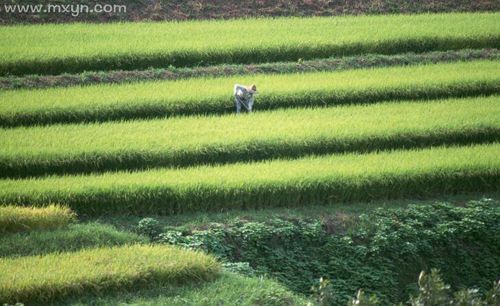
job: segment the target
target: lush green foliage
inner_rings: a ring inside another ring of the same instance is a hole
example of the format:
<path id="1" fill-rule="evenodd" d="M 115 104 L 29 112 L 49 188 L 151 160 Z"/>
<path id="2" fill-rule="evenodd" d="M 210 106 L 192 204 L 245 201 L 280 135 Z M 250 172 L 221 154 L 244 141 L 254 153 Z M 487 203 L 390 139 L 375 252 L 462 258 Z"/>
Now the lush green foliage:
<path id="1" fill-rule="evenodd" d="M 429 205 L 416 205 L 403 209 L 379 209 L 359 216 L 358 225 L 343 232 L 328 222 L 276 219 L 265 222 L 238 222 L 231 224 L 214 224 L 207 229 L 188 233 L 169 231 L 158 236 L 160 241 L 189 248 L 205 250 L 228 262 L 249 262 L 257 274 L 268 274 L 296 291 L 307 293 L 321 275 L 329 279 L 330 297 L 335 305 L 343 305 L 360 287 L 369 295 L 375 293 L 385 306 L 390 302 L 407 301 L 410 293 L 416 294 L 415 274 L 430 268 L 439 268 L 442 272 L 444 279 L 455 287 L 479 287 L 483 293 L 490 288 L 500 268 L 500 222 L 500 202 L 485 199 L 471 202 L 463 207 L 440 203 Z M 316 287 L 316 292 L 327 284 L 320 284 L 320 288 Z"/>
<path id="2" fill-rule="evenodd" d="M 0 149 L 0 176 L 14 177 L 61 173 L 83 173 L 125 169 L 129 170 L 163 166 L 177 166 L 259 160 L 282 157 L 293 158 L 311 154 L 327 154 L 352 151 L 363 152 L 388 149 L 423 147 L 446 144 L 468 144 L 495 141 L 500 141 L 500 96 L 424 102 L 398 102 L 373 105 L 315 109 L 298 109 L 257 113 L 251 116 L 198 117 L 99 124 L 86 124 L 10 129 L 0 130 L 2 145 Z M 400 114 L 405 114 L 403 121 Z"/>
<path id="3" fill-rule="evenodd" d="M 500 32 L 497 26 L 498 13 L 457 13 L 451 14 L 336 17 L 256 19 L 213 21 L 204 21 L 149 23 L 90 24 L 14 26 L 0 28 L 0 75 L 11 74 L 53 74 L 91 70 L 128 69 L 168 66 L 191 66 L 209 63 L 251 63 L 365 53 L 382 53 L 386 54 L 470 48 L 500 47 Z"/>
<path id="4" fill-rule="evenodd" d="M 276 282 L 265 278 L 249 277 L 245 277 L 232 273 L 223 272 L 220 277 L 211 282 L 206 282 L 199 284 L 187 284 L 181 287 L 163 286 L 158 286 L 149 290 L 142 290 L 139 292 L 120 292 L 116 294 L 107 294 L 101 297 L 89 296 L 74 297 L 56 305 L 121 305 L 125 304 L 140 305 L 148 305 L 155 306 L 159 305 L 178 306 L 216 306 L 227 305 L 256 306 L 288 306 L 307 305 L 308 301 L 306 299 L 295 294 Z"/>
<path id="5" fill-rule="evenodd" d="M 34 231 L 26 233 L 19 233 L 0 236 L 0 257 L 29 256 L 63 252 L 76 251 L 87 248 L 106 247 L 137 243 L 146 242 L 146 239 L 132 233 L 118 230 L 113 226 L 96 223 L 88 223 L 84 224 L 71 224 L 67 228 L 48 231 Z"/>
<path id="6" fill-rule="evenodd" d="M 296 62 L 279 62 L 243 65 L 239 64 L 224 64 L 211 66 L 179 67 L 170 66 L 166 68 L 151 68 L 144 70 L 134 70 L 90 71 L 74 74 L 66 73 L 54 76 L 40 75 L 14 76 L 0 77 L 0 89 L 44 88 L 109 83 L 116 84 L 120 83 L 157 80 L 171 80 L 186 79 L 195 77 L 222 76 L 264 73 L 283 73 L 329 71 L 333 71 L 374 67 L 382 67 L 424 64 L 433 64 L 447 62 L 466 61 L 482 59 L 496 60 L 500 59 L 500 50 L 493 48 L 473 49 L 438 51 L 419 53 L 412 52 L 393 55 L 371 54 L 365 54 L 354 56 L 335 57 L 306 60 L 300 60 Z"/>
<path id="7" fill-rule="evenodd" d="M 363 154 L 349 154 L 318 157 L 308 157 L 296 160 L 278 160 L 253 163 L 239 163 L 221 166 L 204 166 L 182 169 L 162 169 L 137 172 L 125 172 L 40 178 L 36 179 L 0 179 L 0 202 L 13 203 L 21 205 L 39 205 L 49 202 L 58 202 L 67 204 L 78 213 L 83 215 L 118 214 L 142 214 L 151 213 L 170 214 L 191 211 L 209 211 L 235 208 L 292 206 L 419 196 L 466 191 L 487 191 L 496 190 L 499 184 L 500 160 L 498 156 L 500 144 L 493 144 L 462 147 L 441 147 L 415 151 L 409 150 Z"/>
<path id="8" fill-rule="evenodd" d="M 66 207 L 52 204 L 45 207 L 23 207 L 8 205 L 4 206 L 0 206 L 0 233 L 11 232 L 30 231 L 40 229 L 51 229 L 63 227 L 76 220 L 76 216 L 72 210 Z"/>
<path id="9" fill-rule="evenodd" d="M 492 192 L 467 192 L 455 194 L 443 194 L 425 198 L 403 198 L 388 200 L 384 199 L 374 200 L 367 202 L 356 202 L 336 203 L 332 205 L 316 205 L 312 204 L 292 207 L 273 207 L 257 209 L 238 209 L 223 211 L 198 211 L 172 215 L 148 214 L 148 218 L 152 218 L 157 221 L 161 231 L 174 230 L 183 232 L 198 229 L 203 229 L 213 223 L 232 223 L 243 220 L 257 222 L 264 222 L 274 218 L 280 218 L 288 220 L 303 219 L 307 220 L 316 219 L 326 222 L 333 222 L 332 226 L 340 230 L 356 225 L 357 216 L 377 208 L 404 208 L 411 204 L 418 205 L 432 204 L 436 202 L 445 202 L 460 205 L 466 202 L 483 198 L 500 199 L 500 189 Z M 110 224 L 118 228 L 136 233 L 138 222 L 146 218 L 136 215 L 104 215 L 99 217 L 99 222 Z"/>
<path id="10" fill-rule="evenodd" d="M 419 292 L 417 296 L 412 296 L 406 304 L 413 306 L 441 306 L 445 305 L 456 306 L 488 306 L 500 304 L 500 281 L 494 282 L 491 290 L 486 293 L 484 298 L 481 297 L 477 289 L 462 289 L 450 295 L 450 286 L 445 284 L 442 280 L 437 269 L 431 269 L 431 273 L 421 272 L 418 281 Z M 313 287 L 315 300 L 319 305 L 328 306 L 335 304 L 334 291 L 330 284 L 329 280 L 321 278 L 318 286 Z M 361 288 L 357 293 L 356 297 L 350 300 L 347 305 L 350 306 L 378 306 L 383 305 L 376 295 L 367 295 Z M 403 305 L 402 303 L 397 305 Z"/>
<path id="11" fill-rule="evenodd" d="M 56 88 L 36 90 L 10 90 L 0 92 L 0 99 L 6 103 L 0 103 L 0 126 L 9 126 L 43 124 L 62 122 L 105 121 L 132 118 L 146 118 L 178 115 L 234 112 L 234 101 L 232 95 L 233 83 L 256 83 L 261 94 L 258 96 L 255 108 L 259 110 L 305 106 L 326 106 L 353 103 L 369 103 L 388 100 L 409 99 L 421 99 L 472 96 L 500 93 L 500 61 L 473 61 L 455 63 L 328 72 L 281 74 L 268 74 L 237 76 L 217 78 L 197 78 L 186 80 L 113 85 L 97 85 L 85 87 Z"/>
<path id="12" fill-rule="evenodd" d="M 136 231 L 137 233 L 147 237 L 152 240 L 156 237 L 158 236 L 162 229 L 158 221 L 152 218 L 145 218 L 141 220 L 140 220 L 137 227 L 136 226 Z"/>
<path id="13" fill-rule="evenodd" d="M 39 256 L 12 258 L 0 258 L 0 300 L 9 303 L 19 302 L 32 303 L 64 298 L 70 295 L 86 293 L 101 294 L 110 290 L 117 289 L 134 288 L 156 284 L 167 286 L 211 280 L 215 278 L 219 272 L 220 266 L 215 259 L 200 252 L 187 251 L 172 247 L 137 245 L 130 246 L 92 249 L 71 253 L 51 254 L 39 257 Z"/>
<path id="14" fill-rule="evenodd" d="M 438 270 L 432 269 L 430 273 L 421 272 L 418 280 L 419 290 L 419 294 L 409 300 L 412 306 L 438 306 L 445 305 L 462 306 L 466 305 L 481 306 L 500 305 L 500 281 L 493 281 L 493 287 L 486 295 L 484 299 L 479 295 L 477 289 L 464 289 L 454 292 L 452 296 L 450 296 L 450 286 L 445 284 L 440 277 Z"/>

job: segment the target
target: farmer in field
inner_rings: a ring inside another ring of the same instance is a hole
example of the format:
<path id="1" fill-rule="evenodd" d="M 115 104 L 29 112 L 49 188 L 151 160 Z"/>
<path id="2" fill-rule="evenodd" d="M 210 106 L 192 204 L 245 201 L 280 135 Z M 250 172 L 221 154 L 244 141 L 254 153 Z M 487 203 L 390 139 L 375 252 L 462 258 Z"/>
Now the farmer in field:
<path id="1" fill-rule="evenodd" d="M 254 84 L 247 86 L 236 84 L 234 86 L 234 92 L 236 109 L 236 113 L 239 114 L 242 106 L 249 112 L 252 112 L 252 108 L 254 103 L 254 94 L 257 92 L 256 85 Z"/>

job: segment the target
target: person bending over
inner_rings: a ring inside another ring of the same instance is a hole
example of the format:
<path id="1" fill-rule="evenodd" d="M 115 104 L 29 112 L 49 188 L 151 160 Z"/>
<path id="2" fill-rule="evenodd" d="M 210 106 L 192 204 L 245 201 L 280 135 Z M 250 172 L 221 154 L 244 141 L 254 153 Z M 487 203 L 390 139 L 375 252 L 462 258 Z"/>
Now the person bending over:
<path id="1" fill-rule="evenodd" d="M 234 93 L 236 109 L 236 113 L 239 114 L 243 105 L 244 110 L 245 108 L 248 112 L 252 112 L 252 108 L 255 100 L 254 95 L 257 91 L 255 83 L 249 86 L 246 86 L 238 84 L 234 84 Z"/>

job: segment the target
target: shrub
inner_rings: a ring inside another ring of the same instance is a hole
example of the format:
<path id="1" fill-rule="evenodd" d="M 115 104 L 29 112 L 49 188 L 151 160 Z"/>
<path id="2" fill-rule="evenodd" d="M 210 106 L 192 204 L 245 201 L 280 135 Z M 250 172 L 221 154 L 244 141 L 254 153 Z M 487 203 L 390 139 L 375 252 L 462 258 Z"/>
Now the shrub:
<path id="1" fill-rule="evenodd" d="M 152 218 L 145 218 L 141 220 L 140 220 L 136 228 L 136 232 L 141 235 L 148 237 L 153 241 L 157 239 L 162 229 L 162 228 L 157 220 Z"/>
<path id="2" fill-rule="evenodd" d="M 493 288 L 485 294 L 485 298 L 479 297 L 477 289 L 462 289 L 450 295 L 450 286 L 445 284 L 441 278 L 437 269 L 432 269 L 430 273 L 422 271 L 418 279 L 419 291 L 418 295 L 411 297 L 408 303 L 412 306 L 441 306 L 445 305 L 460 306 L 480 306 L 499 305 L 500 301 L 500 282 L 498 281 L 493 283 Z M 366 297 L 360 289 L 357 296 L 348 305 L 350 306 L 372 306 L 381 305 L 380 301 L 374 296 Z"/>
<path id="3" fill-rule="evenodd" d="M 222 265 L 225 271 L 232 272 L 247 276 L 252 276 L 256 275 L 254 269 L 250 266 L 248 262 L 231 262 L 227 263 L 223 263 Z"/>
<path id="4" fill-rule="evenodd" d="M 361 300 L 372 301 L 379 300 L 382 305 L 407 300 L 410 294 L 418 294 L 418 287 L 413 278 L 420 270 L 439 267 L 445 280 L 455 288 L 477 287 L 482 295 L 489 289 L 500 268 L 500 240 L 499 231 L 500 207 L 497 201 L 484 199 L 480 201 L 473 201 L 462 207 L 441 203 L 430 205 L 412 205 L 404 209 L 379 209 L 357 218 L 356 225 L 348 229 L 346 234 L 338 235 L 329 233 L 326 226 L 318 221 L 290 220 L 275 219 L 268 222 L 239 222 L 222 226 L 212 226 L 208 229 L 185 234 L 173 231 L 162 234 L 160 241 L 209 252 L 226 262 L 248 262 L 257 274 L 268 274 L 295 291 L 308 294 L 312 285 L 316 286 L 316 300 L 324 299 L 335 305 L 346 304 L 360 287 L 364 290 L 357 298 Z M 318 290 L 317 279 L 318 275 L 331 280 L 318 286 L 329 290 Z"/>
<path id="5" fill-rule="evenodd" d="M 461 289 L 450 296 L 450 286 L 445 284 L 441 278 L 437 269 L 432 269 L 430 273 L 421 272 L 418 281 L 419 291 L 416 296 L 412 296 L 406 304 L 413 306 L 441 306 L 445 305 L 458 306 L 482 306 L 499 305 L 500 301 L 500 281 L 495 282 L 492 289 L 486 293 L 484 298 L 480 297 L 477 289 Z M 332 295 L 334 294 L 332 289 L 328 280 L 320 279 L 320 283 L 318 287 L 313 287 L 315 298 L 319 305 L 333 305 Z M 356 297 L 350 300 L 347 305 L 350 306 L 379 306 L 383 305 L 375 295 L 368 296 L 360 289 L 357 293 Z M 403 303 L 397 304 L 402 306 Z"/>

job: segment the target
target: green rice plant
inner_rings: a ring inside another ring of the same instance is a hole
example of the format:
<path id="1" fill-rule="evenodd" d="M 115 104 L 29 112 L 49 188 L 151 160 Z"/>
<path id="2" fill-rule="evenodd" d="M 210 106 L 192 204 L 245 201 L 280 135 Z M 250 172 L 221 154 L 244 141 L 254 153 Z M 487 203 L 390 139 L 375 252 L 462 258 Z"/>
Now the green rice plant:
<path id="1" fill-rule="evenodd" d="M 11 89 L 65 87 L 110 83 L 114 84 L 158 80 L 170 80 L 187 79 L 195 77 L 220 76 L 266 73 L 282 73 L 332 71 L 367 68 L 440 63 L 476 60 L 500 60 L 500 49 L 490 48 L 483 49 L 468 49 L 424 52 L 420 53 L 409 52 L 395 55 L 365 54 L 352 56 L 323 58 L 290 62 L 279 62 L 255 64 L 225 64 L 179 68 L 171 66 L 164 68 L 151 68 L 143 70 L 132 70 L 92 71 L 72 74 L 66 73 L 59 75 L 37 75 L 0 77 L 0 89 Z"/>
<path id="2" fill-rule="evenodd" d="M 447 144 L 464 144 L 500 141 L 500 96 L 457 99 L 424 102 L 416 101 L 389 102 L 377 104 L 308 109 L 293 109 L 256 113 L 250 116 L 234 116 L 184 117 L 160 120 L 82 124 L 6 129 L 0 130 L 0 177 L 22 177 L 60 173 L 84 173 L 125 169 L 129 170 L 156 167 L 173 167 L 258 160 L 273 158 L 293 158 L 311 154 L 327 154 L 353 151 L 362 152 L 400 148 L 411 148 Z"/>
<path id="3" fill-rule="evenodd" d="M 213 280 L 218 274 L 220 270 L 220 265 L 213 257 L 197 252 L 189 251 L 170 246 L 132 245 L 128 246 L 92 249 L 71 253 L 51 254 L 43 256 L 33 256 L 14 258 L 0 258 L 0 301 L 8 303 L 41 303 L 52 300 L 61 299 L 70 296 L 90 293 L 98 295 L 114 290 L 129 289 L 157 285 L 171 286 Z"/>
<path id="4" fill-rule="evenodd" d="M 118 231 L 114 226 L 95 223 L 87 223 L 83 224 L 71 224 L 65 228 L 43 231 L 34 231 L 23 233 L 14 233 L 0 236 L 0 257 L 15 257 L 22 256 L 43 255 L 49 253 L 59 253 L 63 252 L 76 251 L 87 248 L 107 247 L 137 243 L 146 243 L 147 239 L 127 231 Z"/>
<path id="5" fill-rule="evenodd" d="M 115 85 L 98 85 L 83 87 L 57 88 L 36 90 L 9 90 L 0 92 L 0 123 L 4 127 L 58 123 L 113 120 L 199 114 L 217 114 L 234 112 L 234 102 L 232 92 L 234 83 L 255 83 L 261 93 L 257 98 L 255 107 L 256 111 L 269 109 L 314 106 L 327 106 L 354 103 L 369 103 L 388 100 L 407 99 L 423 99 L 472 96 L 500 93 L 500 61 L 474 61 L 431 65 L 352 70 L 348 71 L 307 73 L 246 75 L 215 78 L 199 78 L 175 81 L 163 81 Z"/>
<path id="6" fill-rule="evenodd" d="M 252 163 L 241 163 L 219 166 L 201 166 L 183 169 L 160 169 L 137 172 L 125 172 L 25 179 L 0 179 L 0 202 L 27 205 L 42 205 L 48 202 L 66 203 L 81 215 L 126 214 L 172 214 L 193 211 L 218 211 L 236 208 L 248 208 L 307 205 L 436 195 L 472 191 L 479 192 L 497 190 L 500 183 L 500 143 L 460 147 L 441 147 L 419 150 L 408 150 L 362 154 L 347 154 L 318 157 L 307 157 L 295 160 L 276 160 Z"/>
<path id="7" fill-rule="evenodd" d="M 43 229 L 53 229 L 63 227 L 76 220 L 76 214 L 69 208 L 64 206 L 51 204 L 45 207 L 23 207 L 8 205 L 4 206 L 0 206 L 0 233 L 13 232 L 27 231 Z"/>
<path id="8" fill-rule="evenodd" d="M 498 26 L 499 12 L 489 13 L 470 13 L 368 16 L 321 17 L 309 18 L 262 18 L 254 19 L 207 21 L 96 24 L 78 23 L 67 25 L 58 24 L 9 26 L 0 28 L 0 75 L 49 74 L 95 70 L 122 69 L 126 70 L 152 67 L 181 66 L 192 66 L 217 63 L 248 63 L 282 61 L 367 53 L 392 54 L 406 52 L 421 52 L 435 50 L 452 50 L 468 48 L 500 48 L 500 30 Z"/>

